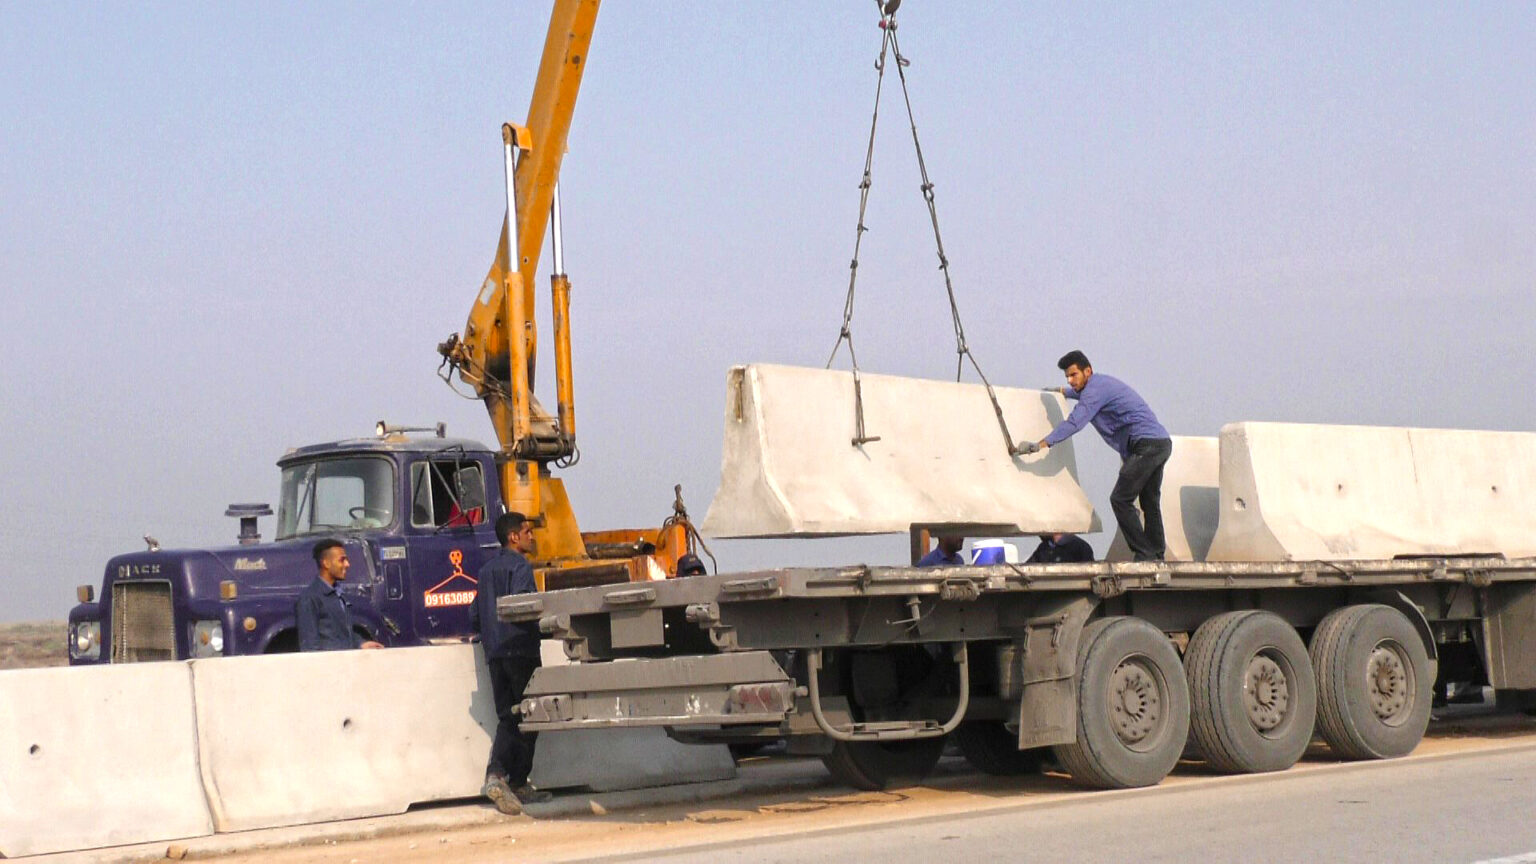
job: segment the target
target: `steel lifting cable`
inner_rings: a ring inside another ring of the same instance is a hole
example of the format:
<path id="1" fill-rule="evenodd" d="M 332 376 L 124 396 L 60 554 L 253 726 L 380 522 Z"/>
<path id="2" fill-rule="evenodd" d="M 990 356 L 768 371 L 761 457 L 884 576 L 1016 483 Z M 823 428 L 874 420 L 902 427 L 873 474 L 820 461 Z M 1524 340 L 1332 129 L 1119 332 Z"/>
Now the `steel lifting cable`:
<path id="1" fill-rule="evenodd" d="M 894 32 L 894 22 L 889 16 L 899 4 L 899 0 L 890 4 L 889 12 L 876 0 L 877 6 L 881 6 L 882 47 L 875 65 L 877 72 L 877 84 L 866 156 L 860 184 L 860 199 L 853 255 L 850 264 L 850 276 L 840 334 L 824 368 L 830 368 L 842 344 L 847 341 L 854 384 L 856 423 L 855 436 L 851 442 L 854 447 L 879 440 L 879 436 L 868 436 L 865 429 L 860 374 L 851 329 L 862 237 L 869 230 L 864 222 L 872 181 L 872 164 L 887 55 L 892 43 L 891 36 Z"/>
<path id="2" fill-rule="evenodd" d="M 843 341 L 848 343 L 855 388 L 856 436 L 852 442 L 855 447 L 880 438 L 867 436 L 865 432 L 860 378 L 851 330 L 859 256 L 862 238 L 867 229 L 864 221 L 872 178 L 872 160 L 887 58 L 894 58 L 921 178 L 920 188 L 928 210 L 935 239 L 939 268 L 942 273 L 956 340 L 957 361 L 956 382 L 960 381 L 965 361 L 969 361 L 985 388 L 1009 452 L 1013 453 L 1014 445 L 996 393 L 967 344 L 938 221 L 933 185 L 927 172 L 905 74 L 909 62 L 900 52 L 894 13 L 901 0 L 874 0 L 881 13 L 882 47 L 875 65 L 878 73 L 875 101 L 864 169 L 860 185 L 860 203 L 853 259 L 850 264 L 850 279 L 840 334 L 826 365 L 829 369 Z"/>

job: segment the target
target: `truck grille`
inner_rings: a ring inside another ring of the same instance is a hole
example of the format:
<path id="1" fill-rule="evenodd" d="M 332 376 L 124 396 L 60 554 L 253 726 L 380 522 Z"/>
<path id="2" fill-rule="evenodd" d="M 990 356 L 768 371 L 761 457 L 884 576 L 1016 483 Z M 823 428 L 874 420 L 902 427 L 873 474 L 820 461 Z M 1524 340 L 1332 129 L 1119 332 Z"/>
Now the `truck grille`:
<path id="1" fill-rule="evenodd" d="M 112 591 L 112 663 L 176 660 L 174 620 L 170 583 L 166 581 L 115 582 Z"/>

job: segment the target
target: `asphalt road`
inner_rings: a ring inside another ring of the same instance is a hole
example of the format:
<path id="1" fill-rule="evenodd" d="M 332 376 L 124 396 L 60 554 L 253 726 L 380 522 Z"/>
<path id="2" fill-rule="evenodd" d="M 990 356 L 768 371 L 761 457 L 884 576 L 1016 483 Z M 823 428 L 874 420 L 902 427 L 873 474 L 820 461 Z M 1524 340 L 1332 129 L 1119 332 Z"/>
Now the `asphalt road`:
<path id="1" fill-rule="evenodd" d="M 682 850 L 671 854 L 647 852 L 642 859 L 677 864 L 728 864 L 732 862 L 825 862 L 874 861 L 883 864 L 931 864 L 935 862 L 1122 861 L 1214 864 L 1220 862 L 1360 861 L 1437 862 L 1536 861 L 1536 748 L 1514 751 L 1456 754 L 1443 758 L 1391 763 L 1362 763 L 1337 770 L 1254 777 L 1242 783 L 1206 784 L 1119 796 L 1087 795 L 1052 804 L 969 815 L 953 815 Z"/>
<path id="2" fill-rule="evenodd" d="M 1197 864 L 1231 861 L 1420 861 L 1536 863 L 1536 718 L 1473 705 L 1442 709 L 1414 755 L 1384 762 L 1342 763 L 1318 742 L 1295 768 L 1279 774 L 1224 777 L 1188 761 L 1156 788 L 1115 792 L 1081 790 L 1059 773 L 1002 778 L 979 774 L 960 758 L 944 758 L 923 785 L 881 792 L 856 792 L 833 784 L 819 760 L 784 757 L 746 760 L 733 790 L 700 800 L 643 790 L 602 795 L 562 794 L 538 818 L 501 816 L 482 799 L 376 818 L 217 835 L 182 842 L 186 857 L 232 864 L 500 864 L 510 862 L 645 861 L 694 862 L 855 862 L 947 864 L 976 861 L 1174 861 Z M 172 851 L 164 842 L 42 859 L 95 864 L 146 864 Z"/>

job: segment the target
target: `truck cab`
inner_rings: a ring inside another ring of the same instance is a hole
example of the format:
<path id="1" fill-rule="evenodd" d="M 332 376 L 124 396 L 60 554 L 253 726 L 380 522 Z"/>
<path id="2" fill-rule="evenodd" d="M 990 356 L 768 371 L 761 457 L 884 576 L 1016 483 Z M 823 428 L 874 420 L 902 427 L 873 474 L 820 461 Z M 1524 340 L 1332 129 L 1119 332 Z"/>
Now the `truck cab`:
<path id="1" fill-rule="evenodd" d="M 114 556 L 106 565 L 98 597 L 93 586 L 80 586 L 79 603 L 69 614 L 69 647 L 71 664 L 119 663 L 297 651 L 294 603 L 300 591 L 318 575 L 311 553 L 314 543 L 331 536 L 344 542 L 353 565 L 340 589 L 363 636 L 394 647 L 466 640 L 479 567 L 498 550 L 492 522 L 504 509 L 496 482 L 495 453 L 478 442 L 389 432 L 381 425 L 381 435 L 296 448 L 280 458 L 281 481 L 275 540 L 261 544 L 251 516 L 238 544 L 210 549 L 149 550 Z M 260 504 L 233 515 L 272 511 Z"/>

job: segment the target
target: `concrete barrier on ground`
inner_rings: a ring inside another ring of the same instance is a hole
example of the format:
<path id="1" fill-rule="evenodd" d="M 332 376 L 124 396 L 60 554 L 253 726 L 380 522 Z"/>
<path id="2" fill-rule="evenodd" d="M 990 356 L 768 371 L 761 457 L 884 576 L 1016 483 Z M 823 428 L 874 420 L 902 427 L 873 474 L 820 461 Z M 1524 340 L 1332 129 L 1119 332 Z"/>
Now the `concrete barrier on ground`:
<path id="1" fill-rule="evenodd" d="M 1033 456 L 1011 457 L 984 386 L 872 374 L 860 375 L 865 435 L 879 438 L 857 446 L 854 380 L 851 372 L 766 365 L 737 366 L 729 371 L 720 486 L 703 523 L 703 533 L 725 537 L 768 537 L 906 532 L 913 525 L 951 528 L 972 535 L 1098 530 L 1098 519 L 1077 480 L 1074 453 L 1070 441 Z M 1040 440 L 1067 414 L 1066 401 L 1058 394 L 1035 390 L 995 388 L 1014 441 Z"/>
<path id="2" fill-rule="evenodd" d="M 221 832 L 400 813 L 412 804 L 479 796 L 496 721 L 489 680 L 478 645 L 441 646 L 228 658 L 192 661 L 202 773 L 215 826 Z M 726 748 L 678 745 L 655 728 L 589 736 L 582 731 L 539 736 L 531 781 L 542 788 L 579 787 L 604 791 L 733 778 L 734 765 Z M 545 662 L 565 662 L 552 640 L 545 640 Z"/>
<path id="3" fill-rule="evenodd" d="M 489 682 L 475 645 L 461 645 L 239 657 L 192 661 L 202 771 L 216 828 L 221 832 L 399 813 L 414 803 L 476 796 L 481 787 L 495 719 Z"/>
<path id="4" fill-rule="evenodd" d="M 1209 561 L 1379 559 L 1407 555 L 1503 554 L 1508 557 L 1536 556 L 1536 433 L 1263 423 L 1235 423 L 1223 428 L 1220 438 L 1220 518 Z"/>
<path id="5" fill-rule="evenodd" d="M 736 767 L 728 748 L 719 744 L 705 745 L 681 744 L 671 740 L 661 728 L 617 728 L 613 729 L 539 733 L 530 783 L 541 789 L 580 789 L 605 792 L 679 784 L 734 779 Z"/>
<path id="6" fill-rule="evenodd" d="M 616 729 L 539 733 L 529 782 L 545 790 L 576 789 L 604 792 L 678 784 L 733 779 L 736 775 L 735 763 L 726 745 L 684 745 L 669 739 L 661 728 Z M 568 665 L 560 640 L 545 639 L 541 644 L 544 666 Z"/>
<path id="7" fill-rule="evenodd" d="M 198 772 L 192 686 L 185 663 L 145 663 L 130 665 L 0 671 L 0 858 L 201 836 L 214 832 Z"/>
<path id="8" fill-rule="evenodd" d="M 1217 437 L 1173 436 L 1173 450 L 1165 469 L 1161 490 L 1162 514 L 1167 548 L 1165 558 L 1170 561 L 1205 561 L 1216 532 L 1219 512 L 1219 441 Z M 1126 561 L 1133 558 L 1122 534 L 1118 530 L 1105 557 L 1109 561 Z"/>

